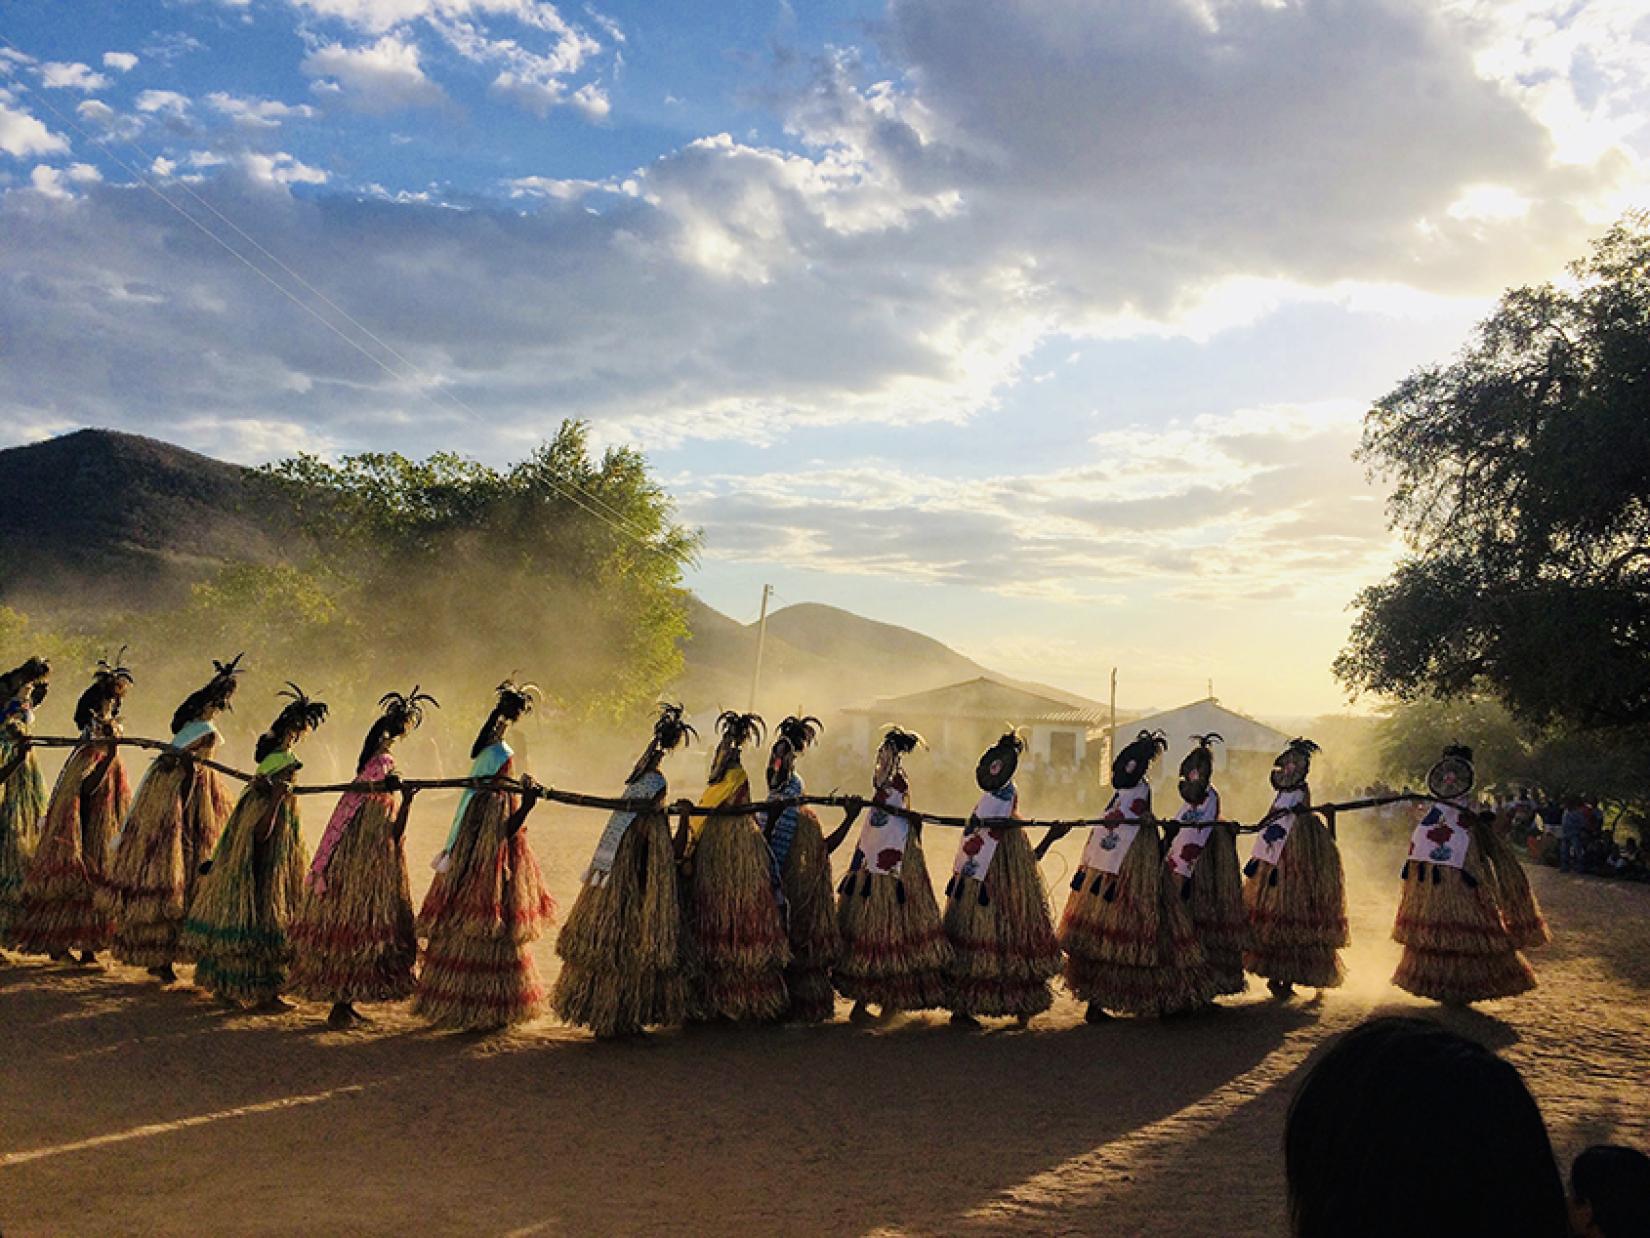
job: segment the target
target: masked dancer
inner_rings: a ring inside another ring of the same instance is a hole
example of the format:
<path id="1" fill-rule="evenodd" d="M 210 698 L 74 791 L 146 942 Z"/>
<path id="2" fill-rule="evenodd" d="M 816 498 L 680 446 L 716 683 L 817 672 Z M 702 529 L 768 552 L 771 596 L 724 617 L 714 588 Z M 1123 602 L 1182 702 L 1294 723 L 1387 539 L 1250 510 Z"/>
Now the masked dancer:
<path id="1" fill-rule="evenodd" d="M 138 786 L 114 846 L 102 898 L 114 924 L 113 954 L 120 962 L 143 967 L 164 983 L 175 981 L 174 963 L 181 960 L 177 937 L 195 892 L 200 866 L 211 854 L 230 809 L 230 800 L 218 773 L 189 757 L 212 758 L 223 740 L 214 719 L 231 708 L 241 669 L 240 654 L 226 663 L 214 661 L 214 676 L 179 705 L 171 721 L 171 750 L 153 761 Z"/>
<path id="2" fill-rule="evenodd" d="M 239 797 L 200 880 L 183 931 L 183 946 L 196 960 L 195 983 L 230 1005 L 248 1004 L 265 1013 L 291 1008 L 282 1000 L 294 954 L 290 932 L 302 892 L 303 876 L 308 863 L 302 838 L 297 796 L 290 790 L 301 765 L 294 748 L 325 721 L 328 707 L 290 683 L 280 693 L 288 702 L 255 745 L 256 774 Z"/>
<path id="3" fill-rule="evenodd" d="M 954 1025 L 977 1026 L 980 1017 L 1013 1017 L 1022 1027 L 1052 1004 L 1051 978 L 1060 971 L 1061 957 L 1038 864 L 1023 828 L 1012 823 L 1018 818 L 1018 793 L 1013 780 L 1025 741 L 1011 728 L 985 753 L 977 765 L 976 780 L 982 794 L 959 843 L 946 893 L 944 927 L 951 954 L 946 974 L 947 999 Z"/>
<path id="4" fill-rule="evenodd" d="M 669 786 L 660 766 L 666 755 L 697 736 L 678 705 L 662 705 L 649 742 L 629 776 L 622 796 L 648 804 L 642 811 L 617 810 L 612 814 L 582 879 L 581 889 L 555 944 L 563 965 L 551 995 L 552 1010 L 566 1023 L 589 1028 L 600 1039 L 639 1035 L 647 1027 L 681 1023 L 687 1012 L 687 992 L 683 955 L 683 926 L 674 849 L 665 808 Z"/>
<path id="5" fill-rule="evenodd" d="M 1191 737 L 1196 745 L 1182 760 L 1178 787 L 1183 805 L 1176 819 L 1177 829 L 1168 847 L 1167 861 L 1180 897 L 1189 903 L 1193 929 L 1207 966 L 1212 996 L 1242 993 L 1247 987 L 1242 955 L 1248 941 L 1248 923 L 1243 904 L 1242 879 L 1233 827 L 1219 823 L 1222 812 L 1221 798 L 1213 782 L 1213 743 L 1224 742 L 1218 733 Z"/>
<path id="6" fill-rule="evenodd" d="M 1338 951 L 1349 944 L 1343 870 L 1338 848 L 1324 821 L 1312 811 L 1309 777 L 1311 759 L 1319 747 L 1309 739 L 1297 738 L 1276 758 L 1270 776 L 1276 795 L 1245 868 L 1244 898 L 1252 937 L 1244 958 L 1247 970 L 1266 979 L 1273 996 L 1287 997 L 1297 984 L 1323 989 L 1340 985 L 1345 977 Z"/>
<path id="7" fill-rule="evenodd" d="M 21 908 L 22 892 L 46 803 L 46 790 L 38 760 L 29 739 L 36 707 L 45 699 L 50 673 L 49 661 L 33 656 L 15 669 L 0 675 L 0 939 L 4 939 Z"/>
<path id="8" fill-rule="evenodd" d="M 119 716 L 124 696 L 133 681 L 122 651 L 113 662 L 100 660 L 90 685 L 77 700 L 74 718 L 81 742 L 72 750 L 57 780 L 43 822 L 41 840 L 23 888 L 22 909 L 10 934 L 10 944 L 21 950 L 67 961 L 76 950 L 83 965 L 95 964 L 97 951 L 109 947 L 114 924 L 97 897 L 105 879 L 109 845 L 129 805 L 131 789 L 115 740 L 121 735 Z"/>
<path id="9" fill-rule="evenodd" d="M 778 1018 L 789 1008 L 783 973 L 789 961 L 789 946 L 777 896 L 771 853 L 752 813 L 691 817 L 678 841 L 686 881 L 684 910 L 696 966 L 692 1000 L 695 1016 L 702 1019 L 761 1020 Z M 713 756 L 708 785 L 698 804 L 703 808 L 734 807 L 750 803 L 748 777 L 740 761 L 743 746 L 763 739 L 763 724 L 760 716 L 726 711 L 718 719 L 719 740 Z"/>
<path id="10" fill-rule="evenodd" d="M 418 917 L 418 933 L 427 940 L 423 965 L 414 993 L 413 1010 L 439 1026 L 476 1031 L 494 1030 L 531 1020 L 542 1013 L 545 997 L 530 946 L 553 921 L 555 909 L 523 826 L 537 800 L 531 780 L 520 773 L 506 733 L 530 712 L 539 693 L 536 686 L 507 680 L 497 688 L 497 700 L 473 743 L 470 777 L 486 783 L 463 793 L 446 844 L 434 862 L 436 873 Z"/>
<path id="11" fill-rule="evenodd" d="M 795 805 L 763 817 L 762 822 L 777 875 L 790 946 L 790 961 L 784 974 L 789 1003 L 787 1017 L 798 1022 L 821 1022 L 833 1018 L 836 1003 L 831 974 L 840 950 L 830 858 L 817 814 L 808 805 Z M 768 762 L 767 785 L 771 799 L 802 797 L 806 788 L 796 768 L 797 758 L 816 742 L 823 725 L 815 718 L 790 716 L 779 724 Z"/>
<path id="12" fill-rule="evenodd" d="M 290 988 L 297 996 L 332 1003 L 327 1025 L 338 1031 L 367 1021 L 354 1003 L 401 1000 L 413 992 L 417 942 L 403 839 L 414 794 L 403 789 L 397 802 L 400 781 L 392 747 L 422 723 L 425 707 L 440 705 L 416 686 L 408 694 L 390 693 L 379 700 L 380 714 L 366 733 L 355 774 L 356 782 L 382 784 L 382 789 L 347 792 L 340 800 L 322 836 L 305 879 L 305 888 L 290 933 L 296 950 Z"/>
<path id="13" fill-rule="evenodd" d="M 838 921 L 843 947 L 834 976 L 837 991 L 855 1003 L 851 1017 L 857 1024 L 870 1021 L 873 1004 L 884 1021 L 903 1011 L 945 1008 L 949 950 L 922 848 L 920 824 L 897 811 L 910 807 L 910 790 L 902 759 L 925 741 L 916 733 L 893 727 L 886 731 L 875 758 L 871 811 L 859 835 L 849 872 L 838 887 Z M 826 843 L 832 851 L 846 833 L 848 821 Z"/>
<path id="14" fill-rule="evenodd" d="M 1475 782 L 1471 748 L 1452 744 L 1428 773 L 1428 790 L 1440 801 L 1432 804 L 1412 834 L 1402 874 L 1403 886 L 1393 936 L 1404 948 L 1393 982 L 1408 992 L 1452 1006 L 1518 995 L 1536 987 L 1535 975 L 1518 948 L 1546 942 L 1544 921 L 1520 869 L 1513 889 L 1505 878 L 1520 864 L 1510 847 L 1499 838 L 1488 815 L 1477 813 L 1469 799 Z M 1514 925 L 1541 924 L 1540 934 L 1515 936 Z"/>

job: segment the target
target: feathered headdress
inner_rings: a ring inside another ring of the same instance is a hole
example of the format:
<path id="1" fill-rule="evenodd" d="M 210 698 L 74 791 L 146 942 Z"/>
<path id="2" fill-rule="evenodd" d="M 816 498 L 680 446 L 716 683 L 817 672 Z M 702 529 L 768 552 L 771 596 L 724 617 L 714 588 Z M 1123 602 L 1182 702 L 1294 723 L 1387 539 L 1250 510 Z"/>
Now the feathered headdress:
<path id="1" fill-rule="evenodd" d="M 1122 790 L 1136 786 L 1143 780 L 1153 760 L 1168 747 L 1167 737 L 1160 731 L 1141 730 L 1133 740 L 1119 751 L 1112 764 L 1112 784 L 1115 789 Z"/>
<path id="2" fill-rule="evenodd" d="M 771 790 L 778 791 L 790 778 L 794 769 L 796 756 L 816 741 L 824 726 L 816 717 L 791 715 L 785 718 L 776 728 L 777 736 L 770 752 L 767 774 L 768 784 Z"/>
<path id="3" fill-rule="evenodd" d="M 325 721 L 328 714 L 328 706 L 323 702 L 312 699 L 292 681 L 286 681 L 285 687 L 277 692 L 276 696 L 287 698 L 289 703 L 283 707 L 268 732 L 273 735 L 285 731 L 305 732 L 315 730 Z"/>
<path id="4" fill-rule="evenodd" d="M 421 692 L 420 685 L 415 685 L 409 694 L 391 692 L 380 698 L 379 707 L 384 718 L 397 723 L 404 723 L 407 730 L 417 729 L 424 719 L 424 704 L 440 709 L 440 703 L 433 696 Z"/>
<path id="5" fill-rule="evenodd" d="M 1212 744 L 1225 742 L 1220 734 L 1212 732 L 1204 735 L 1194 735 L 1190 737 L 1196 746 L 1183 757 L 1179 770 L 1179 789 L 1185 803 L 1195 805 L 1201 804 L 1207 796 L 1213 770 Z"/>
<path id="6" fill-rule="evenodd" d="M 108 682 L 121 681 L 131 684 L 135 682 L 133 674 L 124 663 L 127 646 L 123 644 L 112 662 L 106 657 L 98 660 L 94 674 L 94 679 Z"/>
<path id="7" fill-rule="evenodd" d="M 718 717 L 716 725 L 723 744 L 737 749 L 752 741 L 760 742 L 765 738 L 766 730 L 764 720 L 756 713 L 741 713 L 728 709 Z"/>
<path id="8" fill-rule="evenodd" d="M 1320 751 L 1319 745 L 1307 738 L 1297 736 L 1289 742 L 1273 763 L 1270 780 L 1275 789 L 1280 791 L 1297 789 L 1305 784 L 1309 773 L 1312 756 Z"/>

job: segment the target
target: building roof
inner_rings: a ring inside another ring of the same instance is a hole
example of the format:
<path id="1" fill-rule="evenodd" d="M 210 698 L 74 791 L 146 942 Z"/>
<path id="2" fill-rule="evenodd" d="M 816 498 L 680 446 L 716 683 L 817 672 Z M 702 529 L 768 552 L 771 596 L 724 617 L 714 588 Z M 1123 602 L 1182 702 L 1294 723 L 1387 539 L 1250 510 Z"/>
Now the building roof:
<path id="1" fill-rule="evenodd" d="M 1255 752 L 1275 756 L 1287 743 L 1291 736 L 1264 723 L 1221 705 L 1213 696 L 1174 709 L 1140 717 L 1118 728 L 1120 732 L 1137 730 L 1162 731 L 1169 740 L 1172 753 L 1187 748 L 1189 736 L 1214 732 L 1222 735 L 1225 750 L 1236 752 Z"/>
<path id="2" fill-rule="evenodd" d="M 1107 711 L 1101 708 L 1074 708 L 1071 699 L 1062 700 L 984 676 L 925 691 L 881 699 L 870 705 L 848 709 L 844 712 L 883 718 L 916 717 L 946 717 L 976 719 L 1019 725 L 1034 723 L 1064 724 L 1092 728 L 1105 725 L 1110 720 Z"/>

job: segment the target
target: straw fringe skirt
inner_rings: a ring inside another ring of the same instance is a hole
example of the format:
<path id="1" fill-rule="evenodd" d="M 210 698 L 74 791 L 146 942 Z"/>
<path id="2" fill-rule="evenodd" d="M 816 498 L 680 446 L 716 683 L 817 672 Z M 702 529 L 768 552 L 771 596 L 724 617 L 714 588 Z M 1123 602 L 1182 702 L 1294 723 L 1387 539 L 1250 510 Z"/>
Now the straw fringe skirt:
<path id="1" fill-rule="evenodd" d="M 324 1002 L 393 1001 L 412 995 L 417 942 L 403 842 L 394 836 L 396 806 L 393 796 L 371 794 L 362 800 L 327 866 L 323 892 L 306 884 L 290 933 L 295 953 L 289 989 L 301 997 Z"/>
<path id="2" fill-rule="evenodd" d="M 1448 1004 L 1462 1004 L 1517 995 L 1535 988 L 1535 976 L 1513 943 L 1496 902 L 1495 887 L 1472 847 L 1461 870 L 1410 859 L 1403 867 L 1403 890 L 1392 937 L 1405 946 L 1393 982 L 1410 993 Z"/>
<path id="3" fill-rule="evenodd" d="M 1155 829 L 1146 827 L 1135 837 L 1117 874 L 1109 875 L 1080 866 L 1073 879 L 1060 928 L 1060 941 L 1066 952 L 1064 976 L 1068 988 L 1081 1000 L 1110 1012 L 1137 1015 L 1162 1015 L 1193 1009 L 1210 1001 L 1217 990 L 1193 931 L 1189 901 L 1180 897 L 1177 881 L 1163 863 L 1161 843 Z"/>
<path id="4" fill-rule="evenodd" d="M 46 802 L 44 782 L 35 753 L 31 751 L 5 784 L 0 785 L 0 938 L 21 909 L 22 891 Z M 15 752 L 11 729 L 0 729 L 0 766 L 4 766 Z"/>
<path id="5" fill-rule="evenodd" d="M 1495 898 L 1513 945 L 1520 949 L 1537 948 L 1551 943 L 1551 933 L 1516 852 L 1507 841 L 1490 826 L 1480 825 L 1472 829 L 1473 846 L 1486 860 Z"/>
<path id="6" fill-rule="evenodd" d="M 1336 987 L 1345 980 L 1339 950 L 1349 944 L 1343 870 L 1338 848 L 1326 827 L 1315 815 L 1301 815 L 1291 829 L 1276 866 L 1252 859 L 1245 871 L 1244 898 L 1252 940 L 1245 954 L 1245 969 L 1270 981 L 1321 988 Z"/>
<path id="7" fill-rule="evenodd" d="M 1004 827 L 991 865 L 983 879 L 954 875 L 948 885 L 944 927 L 951 954 L 946 971 L 947 1004 L 955 1013 L 976 1016 L 1029 1017 L 1046 1011 L 1052 1003 L 1051 980 L 1061 969 L 1061 954 L 1039 868 L 1023 828 Z"/>
<path id="8" fill-rule="evenodd" d="M 784 974 L 789 1001 L 788 1018 L 805 1022 L 824 1022 L 834 1017 L 836 1002 L 831 976 L 841 951 L 841 937 L 837 922 L 830 858 L 816 812 L 805 806 L 799 809 L 799 817 L 782 875 L 782 886 L 787 901 L 790 960 Z"/>
<path id="9" fill-rule="evenodd" d="M 749 816 L 708 817 L 693 853 L 691 869 L 685 887 L 684 917 L 695 949 L 693 1012 L 699 1018 L 762 1020 L 782 1017 L 789 1005 L 784 976 L 791 959 L 788 938 L 774 894 L 770 855 L 765 839 Z"/>
<path id="10" fill-rule="evenodd" d="M 885 1012 L 946 1008 L 945 975 L 950 955 L 918 832 L 913 831 L 908 839 L 899 877 L 860 870 L 851 871 L 838 888 L 838 922 L 843 948 L 833 978 L 837 991 L 850 1000 L 878 1005 Z"/>
<path id="11" fill-rule="evenodd" d="M 22 890 L 22 907 L 7 936 L 8 943 L 28 953 L 63 955 L 73 950 L 94 951 L 108 948 L 114 925 L 97 897 L 105 879 L 107 851 L 112 837 L 130 802 L 131 790 L 120 756 L 100 747 L 84 746 L 74 749 L 61 772 L 43 821 L 42 837 Z"/>
<path id="12" fill-rule="evenodd" d="M 295 797 L 282 795 L 270 821 L 271 806 L 281 788 L 253 783 L 242 793 L 215 849 L 210 872 L 201 876 L 181 937 L 181 948 L 196 959 L 195 984 L 226 1000 L 257 1003 L 277 997 L 284 990 L 294 954 L 289 930 L 300 899 L 307 860 Z"/>
<path id="13" fill-rule="evenodd" d="M 1191 877 L 1191 914 L 1195 936 L 1202 947 L 1214 994 L 1242 994 L 1247 986 L 1242 954 L 1251 939 L 1243 899 L 1242 875 L 1237 856 L 1236 836 L 1228 826 L 1213 826 Z"/>
<path id="14" fill-rule="evenodd" d="M 100 902 L 114 922 L 113 954 L 121 962 L 142 967 L 161 967 L 186 959 L 178 944 L 179 931 L 197 888 L 199 864 L 211 855 L 231 807 L 218 774 L 191 761 L 163 755 L 152 763 L 133 797 L 112 858 Z"/>
<path id="15" fill-rule="evenodd" d="M 599 1037 L 631 1036 L 647 1027 L 681 1023 L 686 1015 L 688 994 L 683 967 L 683 928 L 677 874 L 668 819 L 661 811 L 638 816 L 621 839 L 605 881 L 583 885 L 555 944 L 563 964 L 550 999 L 556 1016 L 571 1025 L 587 1027 Z"/>
<path id="16" fill-rule="evenodd" d="M 516 797 L 506 792 L 478 791 L 469 803 L 447 870 L 436 875 L 417 919 L 418 933 L 427 939 L 423 965 L 414 993 L 413 1011 L 439 1026 L 470 1030 L 491 1030 L 531 1020 L 543 1012 L 546 999 L 529 946 L 553 920 L 555 910 L 524 828 L 506 839 L 503 830 L 516 805 Z"/>

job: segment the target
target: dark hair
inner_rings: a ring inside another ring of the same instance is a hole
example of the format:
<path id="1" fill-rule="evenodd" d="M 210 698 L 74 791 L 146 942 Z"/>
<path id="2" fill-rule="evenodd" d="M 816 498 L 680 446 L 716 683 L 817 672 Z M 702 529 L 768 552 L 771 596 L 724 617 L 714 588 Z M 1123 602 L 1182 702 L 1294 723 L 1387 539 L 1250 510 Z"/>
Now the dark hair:
<path id="1" fill-rule="evenodd" d="M 289 732 L 303 733 L 314 730 L 325 721 L 329 710 L 325 703 L 310 699 L 298 686 L 288 681 L 287 686 L 276 695 L 289 698 L 289 703 L 283 707 L 265 733 L 259 736 L 255 744 L 255 759 L 260 763 L 282 746 L 282 737 Z"/>
<path id="2" fill-rule="evenodd" d="M 238 654 L 227 663 L 214 660 L 214 676 L 208 683 L 185 698 L 174 713 L 172 720 L 172 730 L 175 735 L 192 722 L 197 721 L 208 707 L 228 708 L 237 688 L 242 654 Z"/>
<path id="3" fill-rule="evenodd" d="M 1594 1145 L 1577 1156 L 1570 1170 L 1570 1192 L 1574 1203 L 1590 1207 L 1594 1226 L 1607 1238 L 1628 1238 L 1650 1234 L 1650 1157 L 1635 1149 L 1618 1145 Z"/>
<path id="4" fill-rule="evenodd" d="M 1408 1232 L 1448 1234 L 1455 1238 L 1522 1235 L 1561 1238 L 1569 1228 L 1564 1193 L 1548 1135 L 1536 1104 L 1516 1070 L 1485 1047 L 1424 1019 L 1387 1017 L 1370 1020 L 1337 1039 L 1311 1068 L 1291 1103 L 1283 1138 L 1292 1232 L 1297 1238 L 1371 1238 Z M 1448 1170 L 1412 1172 L 1435 1154 L 1444 1155 Z"/>
<path id="5" fill-rule="evenodd" d="M 16 697 L 25 685 L 39 679 L 50 672 L 50 665 L 48 660 L 34 655 L 18 666 L 0 675 L 0 705 L 6 704 Z"/>
<path id="6" fill-rule="evenodd" d="M 84 731 L 96 721 L 105 703 L 112 703 L 111 716 L 118 716 L 120 709 L 120 697 L 113 678 L 100 675 L 83 691 L 77 701 L 74 712 L 74 724 L 78 730 Z"/>
<path id="7" fill-rule="evenodd" d="M 535 684 L 518 684 L 508 678 L 496 688 L 497 701 L 478 733 L 471 750 L 472 761 L 495 741 L 492 735 L 500 722 L 515 722 L 532 710 L 535 698 L 542 694 Z"/>
<path id="8" fill-rule="evenodd" d="M 390 693 L 380 699 L 381 714 L 368 729 L 357 764 L 357 773 L 364 769 L 386 737 L 401 737 L 421 725 L 424 715 L 423 706 L 427 703 L 439 709 L 439 702 L 432 696 L 421 692 L 418 684 L 410 694 Z"/>

